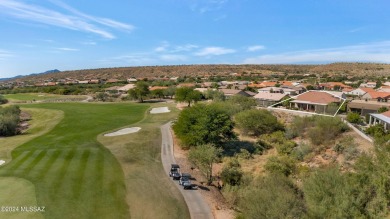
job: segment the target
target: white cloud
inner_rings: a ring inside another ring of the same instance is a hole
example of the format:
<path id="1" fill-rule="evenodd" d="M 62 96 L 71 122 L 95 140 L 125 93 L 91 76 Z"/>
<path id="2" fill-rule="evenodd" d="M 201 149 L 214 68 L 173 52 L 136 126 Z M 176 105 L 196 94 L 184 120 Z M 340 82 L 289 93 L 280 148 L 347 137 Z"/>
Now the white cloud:
<path id="1" fill-rule="evenodd" d="M 183 55 L 175 55 L 171 54 L 167 54 L 165 55 L 161 55 L 160 58 L 161 60 L 166 61 L 186 61 L 187 59 L 187 57 Z"/>
<path id="2" fill-rule="evenodd" d="M 197 48 L 199 47 L 197 45 L 189 44 L 185 44 L 187 45 L 177 46 L 175 47 L 173 51 L 172 49 L 172 52 L 187 52 Z"/>
<path id="3" fill-rule="evenodd" d="M 165 52 L 170 45 L 167 41 L 163 41 L 160 46 L 157 47 L 153 50 L 156 52 Z"/>
<path id="4" fill-rule="evenodd" d="M 199 56 L 212 56 L 228 54 L 235 53 L 236 51 L 232 49 L 230 49 L 219 47 L 206 47 L 195 53 L 194 55 Z"/>
<path id="5" fill-rule="evenodd" d="M 251 46 L 247 48 L 247 51 L 251 52 L 260 50 L 264 50 L 265 48 L 265 46 L 261 45 L 253 45 L 255 46 Z"/>
<path id="6" fill-rule="evenodd" d="M 120 66 L 125 64 L 128 65 L 139 66 L 143 65 L 147 65 L 155 63 L 155 59 L 151 58 L 148 53 L 137 53 L 133 54 L 130 54 L 107 58 L 103 59 L 97 61 L 104 64 L 110 64 Z"/>
<path id="7" fill-rule="evenodd" d="M 244 62 L 246 64 L 272 64 L 295 63 L 316 63 L 339 62 L 385 62 L 390 63 L 390 41 L 384 41 L 380 42 L 377 42 L 334 48 L 300 51 L 285 53 L 268 55 L 264 55 L 256 57 L 245 59 Z"/>
<path id="8" fill-rule="evenodd" d="M 0 13 L 16 18 L 27 21 L 39 23 L 68 29 L 78 31 L 93 33 L 99 35 L 104 38 L 110 39 L 114 39 L 115 37 L 112 33 L 106 30 L 106 28 L 112 28 L 126 31 L 130 31 L 135 28 L 131 25 L 119 22 L 106 18 L 96 17 L 82 13 L 59 1 L 52 1 L 63 8 L 68 10 L 69 14 L 60 13 L 54 10 L 30 4 L 26 4 L 22 2 L 14 0 L 2 0 L 0 3 Z"/>
<path id="9" fill-rule="evenodd" d="M 125 30 L 130 31 L 134 29 L 135 27 L 132 25 L 127 24 L 110 19 L 106 18 L 102 18 L 91 16 L 81 12 L 58 0 L 50 0 L 50 1 L 59 6 L 65 9 L 74 14 L 87 19 L 98 23 L 109 27 L 121 30 Z"/>
<path id="10" fill-rule="evenodd" d="M 193 11 L 198 12 L 202 14 L 209 12 L 221 10 L 228 1 L 229 0 L 190 0 L 190 9 Z"/>
<path id="11" fill-rule="evenodd" d="M 88 42 L 83 42 L 80 44 L 95 46 L 93 45 L 97 45 L 97 43 L 92 41 L 86 41 Z"/>
<path id="12" fill-rule="evenodd" d="M 72 48 L 62 47 L 60 48 L 56 48 L 57 50 L 66 51 L 79 51 L 79 49 Z"/>
<path id="13" fill-rule="evenodd" d="M 5 60 L 9 58 L 14 56 L 13 54 L 8 51 L 4 50 L 1 50 L 0 48 L 0 60 Z"/>

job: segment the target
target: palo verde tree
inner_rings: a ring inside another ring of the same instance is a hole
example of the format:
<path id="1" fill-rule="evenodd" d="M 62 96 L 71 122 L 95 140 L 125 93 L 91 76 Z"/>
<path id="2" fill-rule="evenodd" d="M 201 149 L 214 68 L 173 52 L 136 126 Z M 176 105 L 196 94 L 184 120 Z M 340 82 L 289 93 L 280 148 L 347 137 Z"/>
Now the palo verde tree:
<path id="1" fill-rule="evenodd" d="M 186 87 L 176 88 L 175 99 L 176 101 L 181 102 L 187 102 L 189 107 L 191 107 L 190 106 L 192 102 L 196 102 L 202 99 L 202 94 L 198 91 L 197 91 L 192 88 Z"/>
<path id="2" fill-rule="evenodd" d="M 233 123 L 229 115 L 225 111 L 214 105 L 197 104 L 192 107 L 184 109 L 180 114 L 177 122 L 173 125 L 173 129 L 175 133 L 182 143 L 186 146 L 193 146 L 206 144 L 210 143 L 214 144 L 218 144 L 227 140 L 234 139 L 235 137 L 233 130 Z"/>
<path id="3" fill-rule="evenodd" d="M 189 153 L 189 157 L 190 161 L 196 165 L 199 169 L 206 177 L 210 185 L 212 181 L 212 168 L 213 164 L 218 158 L 222 151 L 222 149 L 218 148 L 211 144 L 203 144 L 205 145 L 200 145 L 195 148 L 192 148 Z"/>
<path id="4" fill-rule="evenodd" d="M 136 99 L 140 102 L 142 102 L 144 101 L 144 97 L 146 97 L 150 92 L 148 83 L 143 81 L 139 81 L 138 83 L 137 81 L 136 87 L 133 89 L 129 90 L 129 95 L 132 99 Z"/>

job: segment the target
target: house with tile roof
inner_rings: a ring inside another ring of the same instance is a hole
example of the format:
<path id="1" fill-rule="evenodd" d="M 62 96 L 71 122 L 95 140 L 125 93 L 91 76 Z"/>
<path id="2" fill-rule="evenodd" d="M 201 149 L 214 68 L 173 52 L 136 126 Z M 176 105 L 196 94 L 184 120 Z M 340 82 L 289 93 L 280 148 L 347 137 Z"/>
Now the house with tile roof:
<path id="1" fill-rule="evenodd" d="M 383 102 L 364 100 L 352 100 L 352 101 L 348 103 L 347 108 L 349 112 L 354 112 L 358 113 L 363 116 L 364 116 L 371 113 L 377 113 L 378 110 L 383 107 L 390 109 L 390 103 L 388 102 Z"/>
<path id="2" fill-rule="evenodd" d="M 290 101 L 290 108 L 295 108 L 304 111 L 306 111 L 318 113 L 327 113 L 330 109 L 330 107 L 337 106 L 341 105 L 345 100 L 342 96 L 334 92 L 320 91 L 309 91 L 294 97 L 292 101 Z"/>
<path id="3" fill-rule="evenodd" d="M 354 89 L 348 92 L 345 93 L 348 95 L 360 97 L 362 97 L 364 95 L 368 92 L 374 92 L 376 91 L 372 88 L 368 88 L 360 87 L 361 88 Z"/>
<path id="4" fill-rule="evenodd" d="M 342 90 L 346 88 L 352 88 L 351 86 L 343 84 L 342 82 L 326 82 L 328 83 L 323 83 L 319 84 L 319 86 L 321 89 L 328 90 Z"/>
<path id="5" fill-rule="evenodd" d="M 375 88 L 377 83 L 375 82 L 368 82 L 366 83 L 361 83 L 359 87 L 374 88 Z"/>
<path id="6" fill-rule="evenodd" d="M 297 93 L 295 89 L 286 88 L 282 87 L 268 87 L 264 88 L 258 89 L 258 92 L 261 93 L 279 93 L 291 95 L 296 95 Z"/>
<path id="7" fill-rule="evenodd" d="M 259 106 L 263 107 L 267 107 L 275 104 L 282 101 L 284 99 L 289 98 L 289 95 L 288 95 L 284 93 L 275 93 L 265 92 L 261 92 L 257 94 L 254 97 L 256 100 Z"/>
<path id="8" fill-rule="evenodd" d="M 372 91 L 368 92 L 362 96 L 362 99 L 367 100 L 369 100 L 381 102 L 388 102 L 388 101 L 390 98 L 390 93 L 386 92 L 385 92 Z"/>

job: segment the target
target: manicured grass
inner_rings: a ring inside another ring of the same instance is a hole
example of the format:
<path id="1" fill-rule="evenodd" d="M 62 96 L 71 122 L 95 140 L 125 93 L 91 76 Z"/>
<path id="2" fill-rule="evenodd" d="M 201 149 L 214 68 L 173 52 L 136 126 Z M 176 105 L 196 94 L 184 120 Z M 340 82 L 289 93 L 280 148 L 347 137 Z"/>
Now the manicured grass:
<path id="1" fill-rule="evenodd" d="M 0 206 L 2 209 L 0 212 L 0 218 L 15 219 L 40 219 L 45 217 L 39 212 L 30 212 L 22 211 L 21 207 L 38 206 L 37 201 L 35 197 L 35 190 L 34 185 L 30 182 L 24 179 L 12 177 L 0 177 L 0 189 L 1 193 L 0 200 Z M 14 212 L 7 212 L 5 207 L 16 207 Z"/>
<path id="2" fill-rule="evenodd" d="M 20 146 L 12 151 L 12 161 L 7 165 L 0 167 L 0 177 L 17 177 L 26 179 L 35 185 L 37 205 L 46 207 L 45 218 L 128 218 L 130 214 L 126 199 L 126 188 L 124 174 L 120 165 L 111 152 L 98 142 L 96 136 L 103 132 L 134 123 L 143 119 L 145 110 L 150 106 L 146 105 L 125 103 L 117 104 L 60 103 L 42 104 L 24 105 L 25 108 L 40 108 L 52 110 L 60 110 L 64 112 L 64 118 L 51 131 Z M 14 196 L 24 199 L 17 191 Z"/>
<path id="3" fill-rule="evenodd" d="M 32 109 L 20 108 L 24 111 L 30 114 L 32 118 L 29 122 L 29 128 L 25 134 L 4 138 L 0 138 L 0 159 L 4 160 L 7 162 L 11 160 L 11 151 L 18 146 L 46 133 L 52 129 L 63 119 L 64 115 L 63 111 L 58 110 L 38 109 Z"/>
<path id="4" fill-rule="evenodd" d="M 177 117 L 178 111 L 173 104 L 153 104 L 151 107 L 169 106 L 171 113 L 156 114 L 148 114 L 143 120 L 129 127 L 141 127 L 140 131 L 136 133 L 113 137 L 106 137 L 99 135 L 98 140 L 108 148 L 117 158 L 124 171 L 125 182 L 130 191 L 128 191 L 127 201 L 130 207 L 130 213 L 132 218 L 157 218 L 161 219 L 182 218 L 191 218 L 184 200 L 177 188 L 172 185 L 171 179 L 168 178 L 162 167 L 161 158 L 161 135 L 160 126 Z"/>
<path id="5" fill-rule="evenodd" d="M 85 96 L 69 95 L 59 95 L 42 93 L 36 94 L 38 93 L 21 93 L 17 94 L 11 94 L 3 95 L 12 102 L 23 101 L 34 101 L 32 100 L 38 101 L 49 100 L 58 99 L 77 98 L 82 98 Z"/>

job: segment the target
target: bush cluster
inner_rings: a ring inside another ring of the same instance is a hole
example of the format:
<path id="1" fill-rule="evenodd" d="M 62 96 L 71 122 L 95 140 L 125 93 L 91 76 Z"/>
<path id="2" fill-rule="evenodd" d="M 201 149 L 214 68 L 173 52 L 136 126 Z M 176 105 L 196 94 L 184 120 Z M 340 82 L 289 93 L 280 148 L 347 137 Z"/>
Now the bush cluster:
<path id="1" fill-rule="evenodd" d="M 20 112 L 21 112 L 18 106 L 12 105 L 14 106 L 9 106 L 4 108 L 0 108 L 0 136 L 10 136 L 18 134 L 18 128 L 20 120 Z"/>

